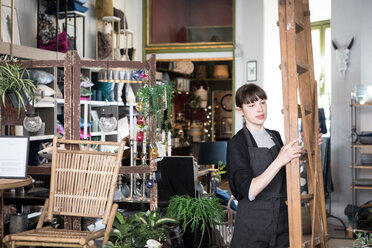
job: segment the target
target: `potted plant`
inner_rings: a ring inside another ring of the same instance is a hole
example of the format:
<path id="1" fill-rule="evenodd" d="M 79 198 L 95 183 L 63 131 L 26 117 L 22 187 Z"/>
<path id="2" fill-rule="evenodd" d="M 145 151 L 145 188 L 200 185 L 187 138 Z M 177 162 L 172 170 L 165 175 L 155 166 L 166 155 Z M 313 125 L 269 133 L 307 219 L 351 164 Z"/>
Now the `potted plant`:
<path id="1" fill-rule="evenodd" d="M 160 212 L 156 210 L 151 211 L 143 212 L 138 212 L 130 217 L 124 217 L 121 212 L 117 212 L 113 227 L 110 233 L 110 241 L 103 248 L 115 248 L 138 247 L 144 247 L 150 243 L 156 243 L 153 241 L 158 241 L 165 242 L 166 238 L 167 230 L 167 224 L 178 224 L 178 222 L 175 218 L 171 218 L 164 216 L 162 216 Z"/>
<path id="2" fill-rule="evenodd" d="M 359 231 L 354 231 L 356 238 L 353 243 L 353 247 L 357 248 L 361 247 L 364 248 L 368 248 L 372 247 L 372 233 L 363 232 Z"/>
<path id="3" fill-rule="evenodd" d="M 138 104 L 137 109 L 147 118 L 150 113 L 158 118 L 162 116 L 163 112 L 167 109 L 167 113 L 165 121 L 165 127 L 166 133 L 168 130 L 168 125 L 171 124 L 172 102 L 173 96 L 174 98 L 173 91 L 173 86 L 165 84 L 156 84 L 151 87 L 148 82 L 143 87 L 137 91 L 137 95 L 140 100 Z M 154 131 L 156 127 L 161 128 L 162 120 L 156 120 Z"/>
<path id="4" fill-rule="evenodd" d="M 211 244 L 212 238 L 212 231 L 216 224 L 222 223 L 223 217 L 223 209 L 219 199 L 213 196 L 203 196 L 199 198 L 193 198 L 189 196 L 173 196 L 170 201 L 166 211 L 167 215 L 180 220 L 186 246 L 197 247 Z"/>
<path id="5" fill-rule="evenodd" d="M 13 106 L 18 108 L 18 118 L 20 115 L 22 106 L 25 110 L 29 101 L 34 99 L 34 91 L 36 87 L 31 79 L 29 79 L 29 74 L 26 69 L 21 67 L 21 65 L 12 63 L 11 61 L 0 61 L 0 96 L 2 100 L 2 103 L 5 107 L 6 103 L 7 96 Z"/>

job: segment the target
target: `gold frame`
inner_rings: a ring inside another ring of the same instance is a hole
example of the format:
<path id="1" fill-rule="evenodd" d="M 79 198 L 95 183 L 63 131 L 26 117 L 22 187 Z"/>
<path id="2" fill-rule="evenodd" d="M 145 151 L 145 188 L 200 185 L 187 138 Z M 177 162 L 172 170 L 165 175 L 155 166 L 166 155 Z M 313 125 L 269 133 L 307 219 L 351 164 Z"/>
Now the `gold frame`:
<path id="1" fill-rule="evenodd" d="M 230 42 L 210 42 L 176 43 L 170 43 L 154 44 L 150 43 L 150 14 L 151 16 L 150 10 L 151 0 L 146 0 L 146 5 L 145 7 L 146 11 L 145 15 L 146 21 L 146 31 L 145 36 L 146 34 L 146 40 L 144 49 L 147 51 L 152 50 L 150 51 L 157 50 L 165 50 L 194 49 L 225 49 L 229 50 L 234 48 L 233 43 L 234 45 L 234 37 L 232 37 L 232 41 Z M 233 34 L 235 33 L 234 31 L 235 27 L 233 23 Z M 233 6 L 235 6 L 234 1 L 236 0 L 233 0 Z"/>

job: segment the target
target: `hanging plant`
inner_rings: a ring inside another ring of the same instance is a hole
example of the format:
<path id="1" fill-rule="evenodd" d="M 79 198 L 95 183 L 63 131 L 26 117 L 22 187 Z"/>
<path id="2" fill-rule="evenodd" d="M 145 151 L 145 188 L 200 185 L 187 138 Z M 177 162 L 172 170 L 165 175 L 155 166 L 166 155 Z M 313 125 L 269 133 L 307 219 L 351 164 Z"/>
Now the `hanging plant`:
<path id="1" fill-rule="evenodd" d="M 150 113 L 155 116 L 161 116 L 167 108 L 167 114 L 165 122 L 165 131 L 168 132 L 168 126 L 171 122 L 172 105 L 172 101 L 174 96 L 172 90 L 173 92 L 173 85 L 157 84 L 150 86 L 148 82 L 147 82 L 144 87 L 137 91 L 137 95 L 140 100 L 138 104 L 139 108 L 143 114 L 147 118 Z M 160 128 L 162 122 L 161 120 L 157 120 L 156 126 Z"/>
<path id="2" fill-rule="evenodd" d="M 9 60 L 4 60 L 0 62 L 0 96 L 3 104 L 5 107 L 6 100 L 6 96 L 11 97 L 10 95 L 13 95 L 15 100 L 12 102 L 15 107 L 18 107 L 18 118 L 20 115 L 22 106 L 26 111 L 26 106 L 30 100 L 34 100 L 34 91 L 36 88 L 32 80 L 29 79 L 29 72 L 25 68 L 20 67 L 22 65 L 11 63 L 15 61 Z"/>

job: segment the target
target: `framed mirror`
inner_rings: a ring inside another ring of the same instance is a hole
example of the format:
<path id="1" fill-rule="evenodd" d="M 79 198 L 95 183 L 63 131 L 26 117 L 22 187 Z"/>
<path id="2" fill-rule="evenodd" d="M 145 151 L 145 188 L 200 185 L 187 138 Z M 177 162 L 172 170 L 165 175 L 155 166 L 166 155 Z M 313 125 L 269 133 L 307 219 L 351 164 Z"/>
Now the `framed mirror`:
<path id="1" fill-rule="evenodd" d="M 188 0 L 146 0 L 145 8 L 146 42 L 145 49 L 150 50 L 181 49 L 203 49 L 207 48 L 232 50 L 233 46 L 234 0 L 218 0 L 210 1 Z"/>

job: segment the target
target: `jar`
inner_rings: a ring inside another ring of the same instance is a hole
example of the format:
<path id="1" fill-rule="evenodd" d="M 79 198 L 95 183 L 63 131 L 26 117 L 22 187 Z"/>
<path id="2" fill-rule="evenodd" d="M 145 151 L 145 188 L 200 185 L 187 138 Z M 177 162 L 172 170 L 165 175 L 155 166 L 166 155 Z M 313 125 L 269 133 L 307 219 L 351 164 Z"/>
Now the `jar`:
<path id="1" fill-rule="evenodd" d="M 192 138 L 193 142 L 197 142 L 201 141 L 202 129 L 202 125 L 199 123 L 193 122 L 191 125 L 190 130 L 188 132 L 188 136 L 189 134 Z"/>
<path id="2" fill-rule="evenodd" d="M 202 85 L 200 88 L 195 91 L 195 95 L 200 97 L 201 102 L 200 105 L 201 108 L 206 108 L 207 106 L 208 94 L 207 90 L 204 89 Z"/>

